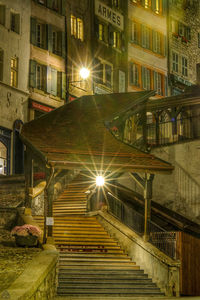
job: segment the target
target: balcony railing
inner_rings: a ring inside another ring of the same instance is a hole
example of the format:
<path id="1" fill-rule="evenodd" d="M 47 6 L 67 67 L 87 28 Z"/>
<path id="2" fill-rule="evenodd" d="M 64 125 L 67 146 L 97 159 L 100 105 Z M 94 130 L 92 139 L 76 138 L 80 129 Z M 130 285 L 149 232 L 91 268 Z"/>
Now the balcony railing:
<path id="1" fill-rule="evenodd" d="M 147 144 L 152 147 L 171 144 L 191 140 L 198 138 L 200 138 L 200 116 L 193 116 L 191 117 L 179 119 L 173 119 L 169 121 L 163 122 L 157 122 L 149 124 L 147 124 Z"/>

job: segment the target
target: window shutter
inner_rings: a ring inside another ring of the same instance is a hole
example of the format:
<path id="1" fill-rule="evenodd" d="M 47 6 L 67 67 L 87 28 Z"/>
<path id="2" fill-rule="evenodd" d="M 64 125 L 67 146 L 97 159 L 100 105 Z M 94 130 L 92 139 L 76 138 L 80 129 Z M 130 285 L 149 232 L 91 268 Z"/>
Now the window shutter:
<path id="1" fill-rule="evenodd" d="M 141 0 L 142 7 L 143 5 L 145 8 L 145 0 Z"/>
<path id="2" fill-rule="evenodd" d="M 36 22 L 37 24 L 36 18 L 31 17 L 31 37 L 30 35 L 31 39 L 31 44 L 36 45 Z"/>
<path id="3" fill-rule="evenodd" d="M 97 18 L 95 18 L 94 23 L 94 30 L 96 38 L 99 39 L 99 23 Z"/>
<path id="4" fill-rule="evenodd" d="M 52 68 L 51 69 L 51 94 L 55 96 L 57 96 L 57 70 L 56 70 Z"/>
<path id="5" fill-rule="evenodd" d="M 34 88 L 35 86 L 36 88 L 36 62 L 34 60 L 30 60 L 30 66 L 29 81 L 29 86 Z"/>
<path id="6" fill-rule="evenodd" d="M 53 5 L 53 0 L 47 0 L 47 7 L 51 9 L 52 9 Z"/>
<path id="7" fill-rule="evenodd" d="M 130 63 L 129 72 L 129 83 L 132 84 L 133 84 L 133 63 Z"/>
<path id="8" fill-rule="evenodd" d="M 49 66 L 47 66 L 47 93 L 49 93 L 50 95 L 51 91 L 51 67 Z"/>
<path id="9" fill-rule="evenodd" d="M 157 90 L 157 72 L 153 71 L 153 88 L 156 92 Z"/>
<path id="10" fill-rule="evenodd" d="M 62 9 L 61 13 L 64 17 L 66 14 L 66 0 L 61 0 L 62 2 Z"/>
<path id="11" fill-rule="evenodd" d="M 61 93 L 62 97 L 61 95 L 62 99 L 64 99 L 65 101 L 66 97 L 66 74 L 64 73 L 62 73 L 62 95 Z"/>
<path id="12" fill-rule="evenodd" d="M 164 78 L 165 95 L 167 98 L 168 95 L 168 79 L 166 75 Z"/>
<path id="13" fill-rule="evenodd" d="M 155 11 L 156 9 L 156 0 L 152 0 L 151 3 L 152 10 Z"/>
<path id="14" fill-rule="evenodd" d="M 152 46 L 153 44 L 152 48 L 153 52 L 157 52 L 156 41 L 156 31 L 152 30 Z"/>
<path id="15" fill-rule="evenodd" d="M 167 0 L 162 0 L 162 14 L 165 15 L 167 14 Z"/>
<path id="16" fill-rule="evenodd" d="M 53 51 L 53 47 L 51 46 L 53 46 L 52 31 L 52 26 L 53 25 L 49 24 L 47 26 L 47 49 L 51 52 Z"/>
<path id="17" fill-rule="evenodd" d="M 145 35 L 146 31 L 146 26 L 142 24 L 141 25 L 141 44 L 142 42 L 141 46 L 145 48 L 146 48 L 146 33 Z"/>
<path id="18" fill-rule="evenodd" d="M 109 41 L 108 41 L 110 46 L 113 46 L 114 42 L 114 36 L 112 26 L 109 25 L 108 27 L 108 31 Z"/>
<path id="19" fill-rule="evenodd" d="M 66 46 L 65 42 L 66 44 L 65 37 L 65 32 L 60 33 L 62 34 L 62 57 L 65 58 L 66 54 L 65 56 L 66 53 L 65 44 Z"/>
<path id="20" fill-rule="evenodd" d="M 144 90 L 146 86 L 145 79 L 145 69 L 142 65 L 142 87 Z"/>

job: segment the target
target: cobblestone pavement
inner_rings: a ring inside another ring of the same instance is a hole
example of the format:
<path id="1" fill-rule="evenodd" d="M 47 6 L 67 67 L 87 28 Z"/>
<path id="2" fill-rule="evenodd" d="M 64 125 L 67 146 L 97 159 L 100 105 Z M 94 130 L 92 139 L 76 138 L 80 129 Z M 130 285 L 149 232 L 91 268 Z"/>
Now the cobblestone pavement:
<path id="1" fill-rule="evenodd" d="M 10 232 L 4 229 L 0 229 L 0 293 L 4 290 L 8 288 L 13 281 L 23 272 L 26 266 L 41 250 L 42 249 L 36 248 L 25 248 L 17 247 L 15 244 L 15 239 L 10 234 Z"/>

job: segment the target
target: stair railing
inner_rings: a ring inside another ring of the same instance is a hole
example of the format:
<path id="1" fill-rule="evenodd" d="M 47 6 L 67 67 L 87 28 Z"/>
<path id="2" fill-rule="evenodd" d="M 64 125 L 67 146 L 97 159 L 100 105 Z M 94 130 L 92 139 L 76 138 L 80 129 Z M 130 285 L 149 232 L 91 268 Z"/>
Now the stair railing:
<path id="1" fill-rule="evenodd" d="M 108 204 L 109 202 L 108 212 L 118 219 L 118 220 L 141 236 L 143 235 L 144 231 L 144 216 L 136 211 L 131 205 L 120 199 L 113 193 L 109 192 L 106 193 Z M 161 227 L 154 223 L 155 222 L 150 221 L 149 224 L 150 231 L 150 235 L 149 242 L 170 257 L 176 260 L 177 256 L 177 250 L 178 232 L 170 232 L 166 231 Z"/>

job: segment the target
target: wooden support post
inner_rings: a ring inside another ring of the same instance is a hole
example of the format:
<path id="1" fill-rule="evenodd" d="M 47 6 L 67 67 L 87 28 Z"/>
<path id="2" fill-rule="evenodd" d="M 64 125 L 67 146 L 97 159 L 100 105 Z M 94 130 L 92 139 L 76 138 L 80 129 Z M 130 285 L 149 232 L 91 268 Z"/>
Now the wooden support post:
<path id="1" fill-rule="evenodd" d="M 144 194 L 145 204 L 145 212 L 144 229 L 144 235 L 143 237 L 145 241 L 148 241 L 149 237 L 150 229 L 149 227 L 151 218 L 151 208 L 152 190 L 152 183 L 154 176 L 153 174 L 145 174 Z"/>
<path id="2" fill-rule="evenodd" d="M 28 148 L 27 148 L 25 152 L 24 159 L 24 164 L 25 182 L 25 207 L 27 208 L 31 208 L 31 199 L 29 195 L 29 190 L 31 186 L 32 163 L 32 159 L 31 154 Z"/>
<path id="3" fill-rule="evenodd" d="M 48 168 L 46 171 L 46 180 L 47 182 L 46 187 L 44 193 L 44 230 L 43 243 L 46 243 L 47 238 L 51 238 L 53 234 L 53 224 L 47 224 L 47 218 L 53 218 L 53 209 L 54 191 L 54 168 L 51 168 L 51 172 L 50 173 Z M 49 222 L 52 219 L 48 219 Z"/>

